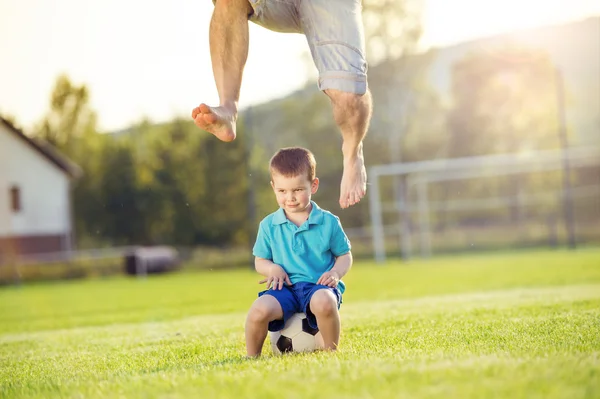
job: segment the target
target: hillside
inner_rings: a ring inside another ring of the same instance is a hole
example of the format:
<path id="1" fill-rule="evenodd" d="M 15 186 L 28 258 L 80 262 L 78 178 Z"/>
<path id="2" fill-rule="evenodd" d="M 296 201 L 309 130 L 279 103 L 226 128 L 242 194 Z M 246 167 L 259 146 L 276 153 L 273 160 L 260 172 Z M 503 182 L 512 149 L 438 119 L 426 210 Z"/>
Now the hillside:
<path id="1" fill-rule="evenodd" d="M 463 43 L 453 46 L 433 50 L 435 55 L 429 69 L 428 75 L 431 83 L 443 97 L 450 97 L 451 66 L 470 52 L 484 50 L 494 54 L 494 49 L 506 42 L 512 42 L 545 50 L 563 73 L 566 89 L 569 97 L 568 116 L 568 124 L 577 134 L 578 139 L 586 143 L 600 143 L 600 16 L 581 21 L 557 26 L 544 27 L 481 39 Z"/>
<path id="2" fill-rule="evenodd" d="M 414 62 L 422 68 L 428 85 L 435 90 L 440 98 L 447 104 L 451 101 L 450 84 L 453 64 L 471 52 L 478 51 L 487 51 L 493 55 L 496 48 L 509 42 L 544 50 L 563 73 L 568 99 L 567 120 L 569 127 L 574 132 L 572 145 L 596 144 L 600 142 L 600 16 L 562 25 L 545 27 L 480 39 L 442 48 L 433 49 L 424 54 L 417 55 Z M 282 107 L 293 101 L 310 102 L 319 97 L 315 82 L 290 95 L 253 108 L 252 113 L 252 129 L 257 139 L 269 147 L 274 145 L 271 132 L 277 130 L 278 140 L 287 141 L 279 135 L 287 135 L 281 129 L 285 112 L 281 112 Z M 376 107 L 384 101 L 381 89 L 372 84 Z M 369 73 L 373 82 L 376 76 L 388 65 L 377 65 L 370 68 Z M 381 115 L 376 108 L 371 131 L 376 135 Z M 390 90 L 401 97 L 401 90 Z M 243 118 L 248 116 L 248 110 L 244 110 Z M 392 96 L 392 101 L 399 102 L 400 100 Z"/>

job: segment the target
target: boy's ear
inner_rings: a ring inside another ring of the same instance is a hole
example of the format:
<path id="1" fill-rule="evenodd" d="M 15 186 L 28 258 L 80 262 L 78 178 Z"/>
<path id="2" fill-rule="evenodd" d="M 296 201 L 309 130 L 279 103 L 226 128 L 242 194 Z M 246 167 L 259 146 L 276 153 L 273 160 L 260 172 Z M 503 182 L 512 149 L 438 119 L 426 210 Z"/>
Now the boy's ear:
<path id="1" fill-rule="evenodd" d="M 272 180 L 270 182 L 271 187 L 274 189 L 274 184 Z"/>
<path id="2" fill-rule="evenodd" d="M 315 194 L 317 192 L 319 185 L 319 179 L 315 177 L 311 184 L 311 194 Z"/>

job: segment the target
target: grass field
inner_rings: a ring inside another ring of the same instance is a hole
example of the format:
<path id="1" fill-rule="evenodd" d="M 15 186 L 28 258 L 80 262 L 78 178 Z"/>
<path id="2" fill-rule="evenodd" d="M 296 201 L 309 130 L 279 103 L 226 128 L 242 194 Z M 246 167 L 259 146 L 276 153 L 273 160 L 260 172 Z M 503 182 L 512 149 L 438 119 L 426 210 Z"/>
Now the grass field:
<path id="1" fill-rule="evenodd" d="M 117 277 L 95 280 L 39 284 L 0 288 L 0 398 L 133 398 L 384 398 L 600 398 L 600 250 L 588 250 L 575 252 L 557 251 L 451 257 L 402 264 L 391 262 L 384 266 L 359 262 L 345 279 L 348 287 L 341 310 L 343 327 L 339 352 L 273 357 L 267 344 L 264 357 L 257 360 L 244 359 L 243 324 L 246 310 L 256 296 L 258 276 L 247 270 L 173 274 L 140 279 Z"/>

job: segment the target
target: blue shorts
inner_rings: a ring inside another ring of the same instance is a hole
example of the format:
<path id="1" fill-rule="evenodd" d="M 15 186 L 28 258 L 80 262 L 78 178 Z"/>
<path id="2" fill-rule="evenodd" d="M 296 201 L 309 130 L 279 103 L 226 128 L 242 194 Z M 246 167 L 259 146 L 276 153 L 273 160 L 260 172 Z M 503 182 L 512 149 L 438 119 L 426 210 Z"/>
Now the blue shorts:
<path id="1" fill-rule="evenodd" d="M 339 310 L 342 300 L 342 295 L 338 289 L 323 285 L 319 285 L 312 283 L 306 283 L 300 282 L 287 287 L 285 284 L 281 290 L 271 289 L 260 292 L 257 296 L 268 295 L 275 297 L 282 307 L 283 313 L 283 319 L 273 321 L 269 323 L 268 329 L 273 332 L 283 329 L 285 324 L 290 317 L 296 313 L 305 313 L 307 317 L 309 324 L 312 328 L 318 328 L 316 318 L 310 310 L 309 305 L 313 294 L 320 289 L 327 289 L 332 291 L 337 299 L 337 306 Z"/>
<path id="2" fill-rule="evenodd" d="M 308 43 L 313 60 L 319 72 L 318 86 L 320 90 L 333 89 L 363 95 L 367 89 L 367 67 L 361 0 L 248 0 L 253 10 L 249 20 L 270 30 L 281 32 L 301 33 L 305 35 Z"/>

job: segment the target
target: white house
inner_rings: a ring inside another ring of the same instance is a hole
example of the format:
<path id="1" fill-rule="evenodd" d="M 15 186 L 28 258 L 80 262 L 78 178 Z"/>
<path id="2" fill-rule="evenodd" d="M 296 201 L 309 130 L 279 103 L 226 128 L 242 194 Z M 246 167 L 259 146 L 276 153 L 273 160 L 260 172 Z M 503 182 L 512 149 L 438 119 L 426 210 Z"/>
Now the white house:
<path id="1" fill-rule="evenodd" d="M 6 120 L 0 117 L 0 263 L 10 257 L 21 255 L 54 252 L 72 249 L 72 228 L 71 181 L 81 175 L 81 169 L 45 143 L 30 138 Z"/>

